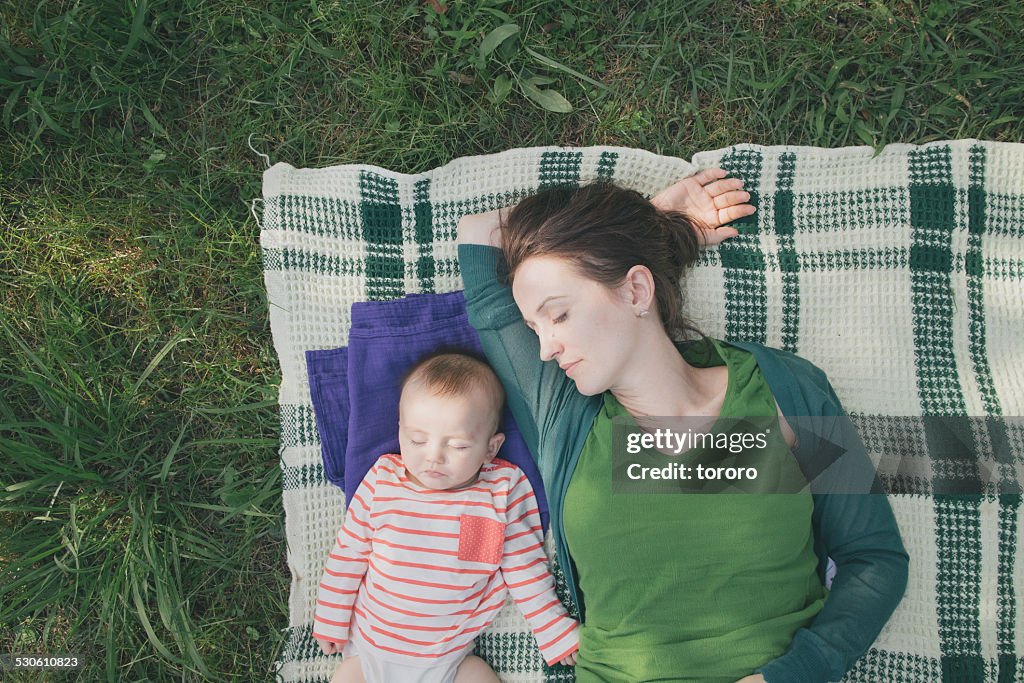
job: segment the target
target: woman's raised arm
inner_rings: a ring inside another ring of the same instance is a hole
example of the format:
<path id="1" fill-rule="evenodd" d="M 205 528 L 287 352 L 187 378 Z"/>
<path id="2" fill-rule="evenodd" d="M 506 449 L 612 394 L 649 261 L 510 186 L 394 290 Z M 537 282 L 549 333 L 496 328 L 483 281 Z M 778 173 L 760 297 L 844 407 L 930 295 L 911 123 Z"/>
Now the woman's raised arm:
<path id="1" fill-rule="evenodd" d="M 511 207 L 500 209 L 478 214 L 464 215 L 460 220 L 457 227 L 457 244 L 480 244 L 495 247 L 500 247 L 501 240 L 500 221 L 503 216 Z"/>
<path id="2" fill-rule="evenodd" d="M 678 181 L 657 193 L 650 202 L 663 211 L 681 211 L 701 224 L 698 228 L 703 246 L 713 246 L 739 233 L 735 228 L 725 227 L 726 223 L 753 214 L 756 209 L 748 203 L 750 195 L 742 189 L 742 180 L 735 178 L 727 178 L 727 172 L 719 168 L 710 168 Z M 465 215 L 460 219 L 457 230 L 457 244 L 481 244 L 499 248 L 501 243 L 500 222 L 505 212 L 509 211 L 512 207 L 500 209 L 478 214 Z"/>

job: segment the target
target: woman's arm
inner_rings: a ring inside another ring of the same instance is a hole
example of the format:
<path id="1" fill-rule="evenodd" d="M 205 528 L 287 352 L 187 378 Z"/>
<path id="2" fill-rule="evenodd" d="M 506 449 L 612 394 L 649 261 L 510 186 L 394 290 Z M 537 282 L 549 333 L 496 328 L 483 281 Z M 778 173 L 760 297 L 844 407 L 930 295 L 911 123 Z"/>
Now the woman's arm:
<path id="1" fill-rule="evenodd" d="M 710 168 L 680 180 L 659 192 L 650 201 L 662 211 L 679 211 L 697 221 L 703 246 L 713 246 L 739 233 L 735 228 L 725 227 L 726 223 L 753 214 L 756 208 L 747 203 L 751 196 L 742 189 L 742 181 L 737 178 L 726 178 L 727 172 L 718 168 Z M 478 244 L 500 247 L 501 237 L 500 226 L 501 220 L 511 207 L 486 212 L 462 216 L 457 227 L 457 244 Z"/>
<path id="2" fill-rule="evenodd" d="M 798 630 L 788 652 L 758 670 L 769 683 L 805 683 L 841 679 L 875 640 L 901 599 L 906 588 L 908 572 L 908 556 L 902 545 L 899 530 L 884 494 L 827 494 L 815 497 L 815 530 L 825 538 L 827 551 L 837 564 L 837 573 L 824 606 L 809 626 Z"/>
<path id="3" fill-rule="evenodd" d="M 457 227 L 457 244 L 478 244 L 496 247 L 500 247 L 500 222 L 504 215 L 511 207 L 504 208 L 483 213 L 466 215 L 461 218 Z"/>
<path id="4" fill-rule="evenodd" d="M 817 554 L 832 557 L 838 569 L 825 604 L 809 626 L 798 630 L 787 653 L 758 669 L 768 683 L 804 683 L 842 678 L 875 640 L 903 596 L 907 584 L 909 559 L 887 496 L 882 489 L 862 441 L 823 373 L 815 367 L 812 374 L 818 379 L 802 390 L 809 399 L 802 412 L 811 417 L 798 418 L 803 434 L 794 453 L 811 483 L 814 505 L 812 520 Z"/>
<path id="5" fill-rule="evenodd" d="M 541 447 L 543 443 L 549 445 L 573 442 L 572 430 L 580 428 L 577 419 L 586 401 L 555 361 L 541 361 L 538 336 L 524 322 L 508 285 L 499 281 L 498 272 L 505 268 L 500 249 L 483 243 L 465 242 L 457 247 L 469 322 L 477 332 L 486 357 L 505 387 L 508 404 L 525 442 L 536 460 L 546 487 L 551 485 L 551 474 L 557 467 L 557 449 Z M 470 233 L 470 238 L 477 238 L 481 233 Z"/>

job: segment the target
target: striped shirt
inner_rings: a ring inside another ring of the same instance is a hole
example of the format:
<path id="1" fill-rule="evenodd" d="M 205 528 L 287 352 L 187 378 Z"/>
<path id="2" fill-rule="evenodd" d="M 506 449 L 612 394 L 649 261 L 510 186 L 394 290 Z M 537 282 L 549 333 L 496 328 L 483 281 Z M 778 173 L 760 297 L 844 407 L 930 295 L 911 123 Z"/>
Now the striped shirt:
<path id="1" fill-rule="evenodd" d="M 555 594 L 554 581 L 547 564 L 536 498 L 524 472 L 500 457 L 484 464 L 474 484 L 457 490 L 431 490 L 413 483 L 407 476 L 399 454 L 385 454 L 373 466 L 353 496 L 333 550 L 329 555 L 319 589 L 314 621 L 314 636 L 345 644 L 353 623 L 364 641 L 374 647 L 383 658 L 426 663 L 464 656 L 476 636 L 492 622 L 510 593 L 535 633 L 542 656 L 552 665 L 578 649 L 578 628 Z"/>

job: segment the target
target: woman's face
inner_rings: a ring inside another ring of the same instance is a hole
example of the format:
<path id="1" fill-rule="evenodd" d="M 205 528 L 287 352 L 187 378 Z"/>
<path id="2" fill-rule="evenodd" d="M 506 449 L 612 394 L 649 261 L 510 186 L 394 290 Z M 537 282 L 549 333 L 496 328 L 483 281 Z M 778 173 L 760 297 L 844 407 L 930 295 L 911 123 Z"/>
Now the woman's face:
<path id="1" fill-rule="evenodd" d="M 540 344 L 540 356 L 543 361 L 555 360 L 584 395 L 596 395 L 615 385 L 630 357 L 638 327 L 636 314 L 624 288 L 612 290 L 579 274 L 570 262 L 555 256 L 535 256 L 524 260 L 515 272 L 512 293 L 527 325 L 537 333 Z"/>

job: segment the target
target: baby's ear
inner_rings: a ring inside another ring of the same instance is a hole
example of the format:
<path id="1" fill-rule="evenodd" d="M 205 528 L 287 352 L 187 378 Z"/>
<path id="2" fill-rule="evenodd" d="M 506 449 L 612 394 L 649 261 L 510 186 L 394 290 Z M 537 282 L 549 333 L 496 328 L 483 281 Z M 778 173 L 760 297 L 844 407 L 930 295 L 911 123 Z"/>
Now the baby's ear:
<path id="1" fill-rule="evenodd" d="M 496 456 L 505 439 L 504 433 L 498 432 L 491 437 L 488 444 L 488 453 L 487 458 L 488 462 Z"/>

